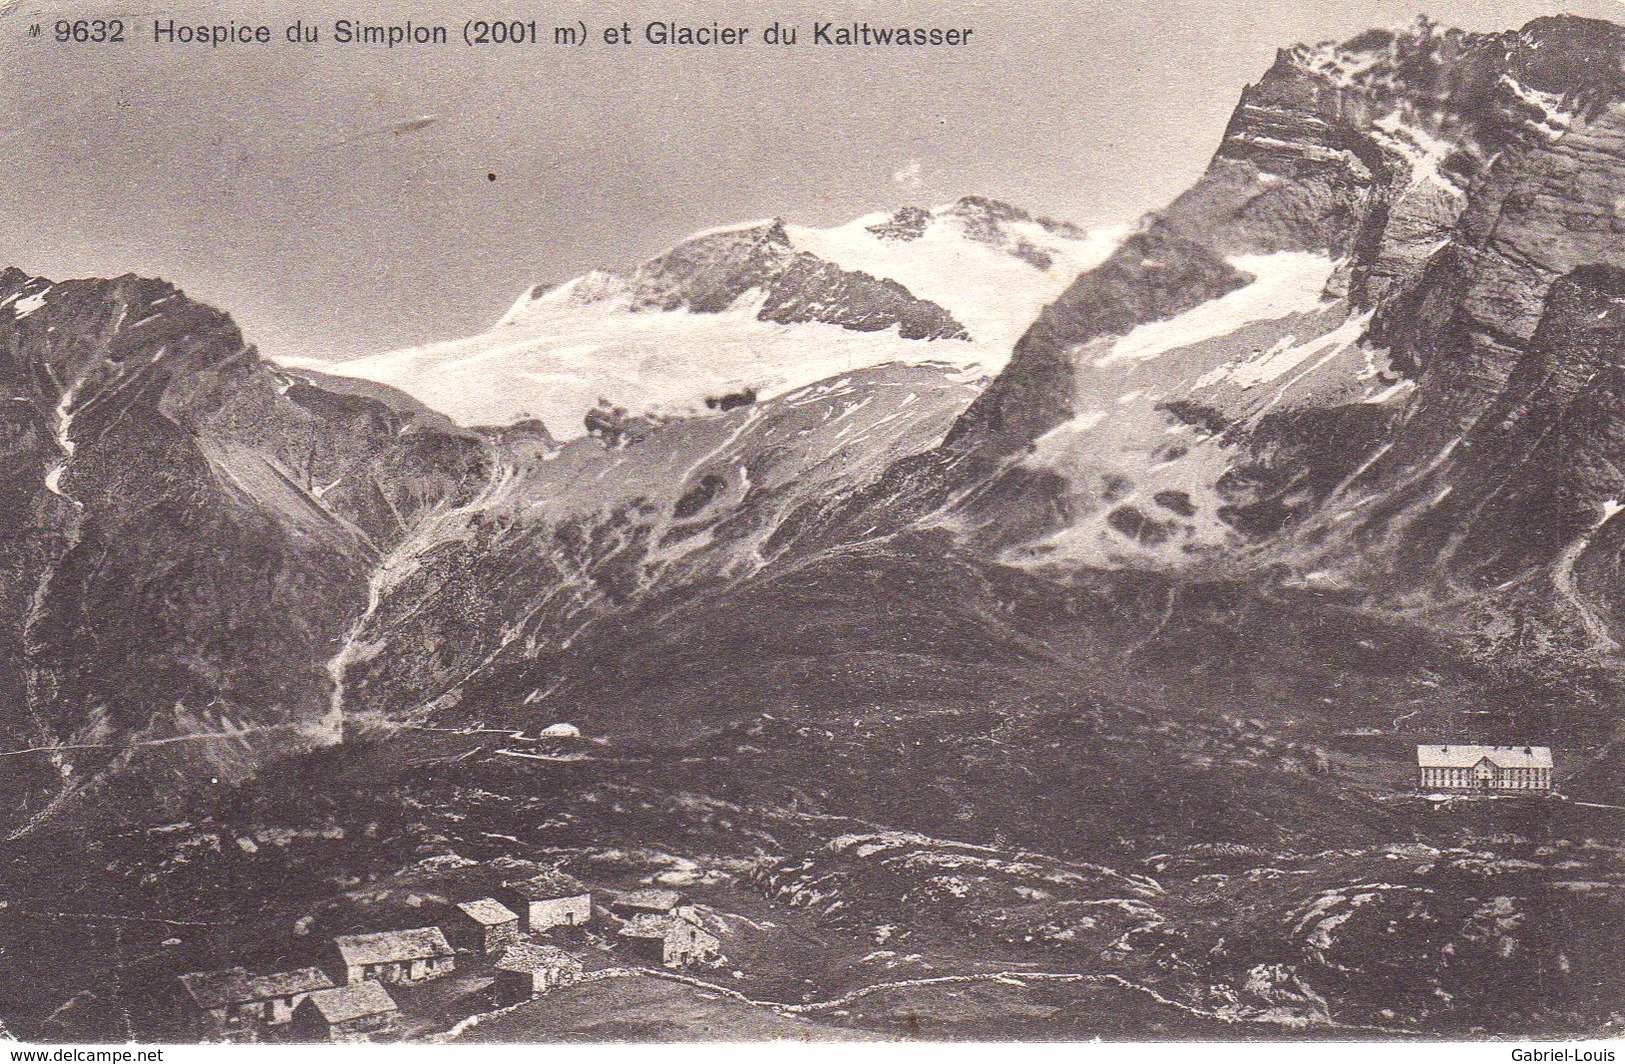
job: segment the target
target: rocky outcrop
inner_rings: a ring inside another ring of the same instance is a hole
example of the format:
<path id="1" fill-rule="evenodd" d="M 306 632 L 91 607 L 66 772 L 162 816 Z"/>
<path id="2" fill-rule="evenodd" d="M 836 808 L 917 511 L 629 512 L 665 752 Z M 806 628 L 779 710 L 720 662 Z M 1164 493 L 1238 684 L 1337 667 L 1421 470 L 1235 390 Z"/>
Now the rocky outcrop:
<path id="1" fill-rule="evenodd" d="M 896 327 L 904 339 L 967 339 L 969 333 L 940 305 L 914 297 L 902 284 L 858 271 L 845 271 L 808 253 L 795 251 L 782 221 L 692 238 L 638 268 L 626 282 L 631 309 L 663 311 L 686 309 L 696 313 L 719 313 L 732 307 L 749 292 L 760 291 L 763 299 L 757 318 L 779 324 L 821 322 L 865 333 Z"/>
<path id="2" fill-rule="evenodd" d="M 865 273 L 845 271 L 808 253 L 797 253 L 766 288 L 764 302 L 757 315 L 760 320 L 783 324 L 817 321 L 861 332 L 876 332 L 895 327 L 903 339 L 969 339 L 969 333 L 938 305 L 914 298 L 903 285 L 889 279 L 877 279 Z"/>
<path id="3" fill-rule="evenodd" d="M 1081 276 L 1057 302 L 1046 308 L 1018 344 L 1009 366 L 967 412 L 944 443 L 947 448 L 963 447 L 1001 455 L 1017 452 L 1076 413 L 1075 347 L 1098 337 L 1120 334 L 1143 322 L 1165 319 L 1247 284 L 1247 278 L 1204 247 L 1178 236 L 1170 227 L 1154 223 L 1145 231 L 1131 237 L 1101 266 Z"/>
<path id="4" fill-rule="evenodd" d="M 1448 483 L 1453 489 L 1408 528 L 1414 558 L 1444 557 L 1456 573 L 1489 587 L 1546 563 L 1608 516 L 1605 507 L 1625 497 L 1625 475 L 1613 464 L 1625 455 L 1625 377 L 1619 354 L 1625 339 L 1625 271 L 1605 265 L 1574 270 L 1552 287 L 1541 320 L 1503 386 L 1452 457 L 1428 481 L 1435 493 Z"/>

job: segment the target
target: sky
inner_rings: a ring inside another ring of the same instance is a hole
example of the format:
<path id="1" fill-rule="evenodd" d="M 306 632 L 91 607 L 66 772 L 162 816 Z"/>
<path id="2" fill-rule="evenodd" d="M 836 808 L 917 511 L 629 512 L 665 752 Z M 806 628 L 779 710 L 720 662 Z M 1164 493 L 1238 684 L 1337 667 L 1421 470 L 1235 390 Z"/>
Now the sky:
<path id="1" fill-rule="evenodd" d="M 771 217 L 832 225 L 872 211 L 983 194 L 1087 226 L 1121 223 L 1168 202 L 1206 167 L 1241 89 L 1268 69 L 1276 48 L 1404 23 L 1424 11 L 1438 22 L 1476 30 L 1511 29 L 1538 15 L 1566 12 L 1625 21 L 1622 0 L 1435 0 L 1141 0 L 1137 2 L 969 2 L 753 0 L 651 3 L 452 0 L 186 4 L 172 7 L 54 6 L 47 0 L 3 0 L 0 20 L 0 262 L 57 279 L 135 273 L 160 276 L 230 313 L 267 356 L 340 359 L 471 334 L 489 327 L 530 284 L 567 279 L 593 267 L 628 268 L 699 229 Z M 588 27 L 588 45 L 412 48 L 153 45 L 152 20 L 266 22 L 277 36 L 296 17 L 330 32 L 332 21 L 446 23 L 455 42 L 466 19 L 488 13 Z M 802 28 L 797 47 L 690 48 L 612 47 L 600 41 L 604 26 L 658 19 L 762 28 L 776 20 Z M 912 52 L 817 48 L 805 44 L 815 18 L 975 28 L 969 46 Z M 123 15 L 131 40 L 121 45 L 56 44 L 55 18 Z"/>

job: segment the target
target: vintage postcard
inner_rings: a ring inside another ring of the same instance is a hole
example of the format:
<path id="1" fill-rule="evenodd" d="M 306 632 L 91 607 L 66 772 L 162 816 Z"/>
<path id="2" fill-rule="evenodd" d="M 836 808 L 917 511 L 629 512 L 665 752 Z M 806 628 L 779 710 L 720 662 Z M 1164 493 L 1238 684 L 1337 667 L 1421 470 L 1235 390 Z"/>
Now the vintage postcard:
<path id="1" fill-rule="evenodd" d="M 1163 0 L 1002 3 L 444 0 L 148 5 L 2 0 L 0 50 L 0 1039 L 49 1047 L 223 1043 L 1072 1042 L 1559 1041 L 1567 1064 L 1612 1060 L 1625 1009 L 1625 7 L 1612 0 Z"/>

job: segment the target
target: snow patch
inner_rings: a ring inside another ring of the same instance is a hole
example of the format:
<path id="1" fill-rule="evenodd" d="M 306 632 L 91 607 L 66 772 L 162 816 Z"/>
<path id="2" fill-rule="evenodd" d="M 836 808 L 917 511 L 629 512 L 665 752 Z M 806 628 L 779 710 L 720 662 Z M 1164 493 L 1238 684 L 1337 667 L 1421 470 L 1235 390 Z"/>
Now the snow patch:
<path id="1" fill-rule="evenodd" d="M 1410 168 L 1410 179 L 1407 188 L 1414 188 L 1428 181 L 1436 181 L 1459 194 L 1461 190 L 1441 173 L 1440 167 L 1455 149 L 1449 142 L 1439 139 L 1421 127 L 1407 122 L 1397 112 L 1377 119 L 1373 123 L 1378 141 L 1406 160 Z"/>
<path id="2" fill-rule="evenodd" d="M 1048 445 L 1052 445 L 1064 437 L 1085 433 L 1102 423 L 1109 416 L 1107 411 L 1095 409 L 1077 415 L 1046 433 L 1040 438 L 1036 445 L 1039 450 L 1045 449 Z"/>
<path id="3" fill-rule="evenodd" d="M 45 290 L 38 293 L 17 299 L 13 306 L 14 318 L 19 319 L 25 318 L 45 305 Z"/>
<path id="4" fill-rule="evenodd" d="M 1246 389 L 1276 380 L 1318 355 L 1328 351 L 1337 352 L 1359 341 L 1368 326 L 1370 314 L 1353 315 L 1337 328 L 1300 344 L 1292 334 L 1284 337 L 1260 356 L 1222 366 L 1197 381 L 1197 387 L 1211 386 L 1222 383 L 1230 383 Z"/>
<path id="5" fill-rule="evenodd" d="M 1324 290 L 1337 264 L 1323 253 L 1279 252 L 1274 254 L 1237 256 L 1228 260 L 1231 266 L 1256 278 L 1249 284 L 1216 299 L 1210 300 L 1170 319 L 1140 325 L 1116 341 L 1108 352 L 1093 363 L 1098 369 L 1122 363 L 1148 361 L 1172 351 L 1230 334 L 1253 322 L 1285 318 L 1296 313 L 1312 312 L 1322 305 Z"/>
<path id="6" fill-rule="evenodd" d="M 1032 221 L 1001 220 L 999 234 L 1013 245 L 1026 249 L 1026 257 L 970 236 L 951 206 L 937 208 L 919 236 L 909 241 L 885 240 L 869 229 L 890 220 L 890 214 L 872 214 L 834 228 L 787 227 L 794 249 L 810 253 L 849 271 L 859 271 L 898 282 L 917 297 L 943 306 L 968 330 L 975 341 L 1002 348 L 1010 348 L 1044 307 L 1056 300 L 1079 274 L 1097 267 L 1109 257 L 1129 232 L 1125 227 L 1092 231 L 1081 238 L 1058 234 Z"/>
<path id="7" fill-rule="evenodd" d="M 1572 124 L 1575 114 L 1566 107 L 1562 96 L 1534 89 L 1525 85 L 1510 75 L 1503 73 L 1499 79 L 1500 84 L 1520 100 L 1537 110 L 1541 117 L 1532 121 L 1534 128 L 1550 140 L 1562 135 Z"/>
<path id="8" fill-rule="evenodd" d="M 1409 395 L 1416 387 L 1416 383 L 1413 379 L 1405 378 L 1391 385 L 1362 400 L 1362 404 L 1381 405 Z"/>
<path id="9" fill-rule="evenodd" d="M 77 396 L 76 387 L 63 388 L 61 396 L 53 411 L 52 422 L 53 437 L 62 455 L 61 459 L 53 464 L 45 475 L 44 484 L 48 491 L 78 506 L 78 502 L 61 491 L 61 479 L 67 471 L 76 450 L 76 444 L 72 437 L 72 426 L 74 418 L 72 408 Z"/>

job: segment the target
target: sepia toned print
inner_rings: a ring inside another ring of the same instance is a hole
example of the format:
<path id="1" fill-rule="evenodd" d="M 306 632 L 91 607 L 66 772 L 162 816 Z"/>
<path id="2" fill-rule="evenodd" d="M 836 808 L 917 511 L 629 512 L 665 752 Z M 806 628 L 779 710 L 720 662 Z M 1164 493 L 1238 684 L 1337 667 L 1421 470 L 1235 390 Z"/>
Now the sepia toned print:
<path id="1" fill-rule="evenodd" d="M 31 1043 L 528 1043 L 633 1041 L 1503 1039 L 1616 1037 L 1625 1007 L 1625 785 L 1619 746 L 1625 675 L 1625 29 L 1602 15 L 1450 4 L 1463 29 L 1386 2 L 1326 13 L 1171 4 L 1115 12 L 1043 7 L 477 11 L 440 3 L 399 10 L 0 11 L 7 61 L 0 358 L 0 1035 Z"/>

